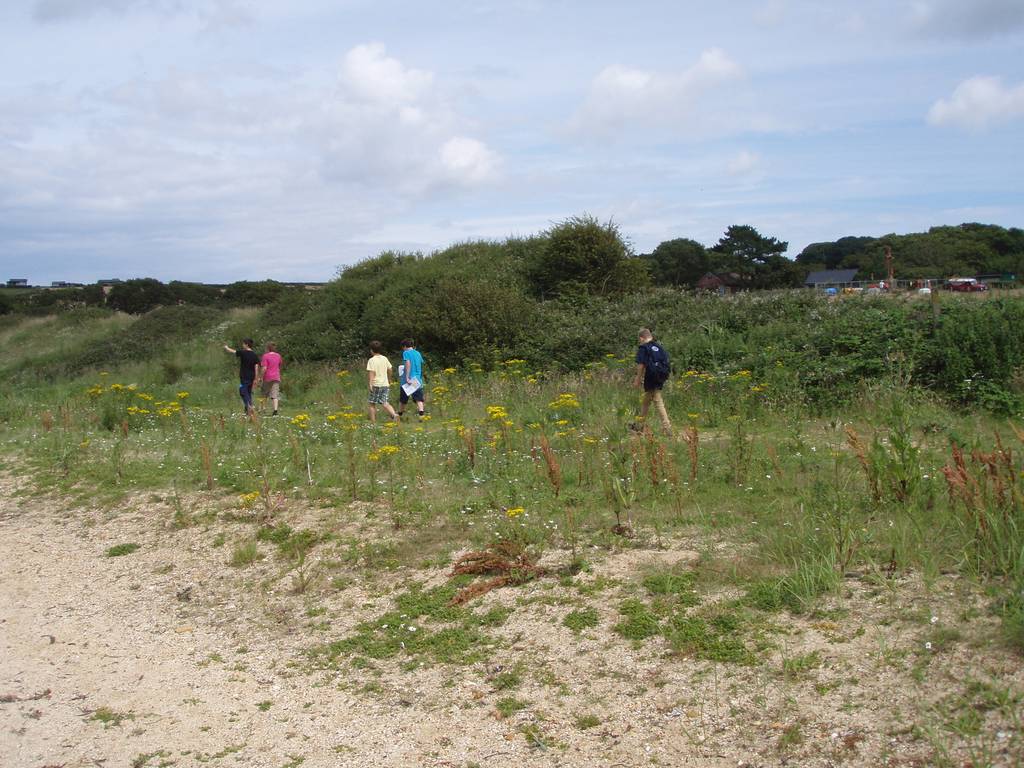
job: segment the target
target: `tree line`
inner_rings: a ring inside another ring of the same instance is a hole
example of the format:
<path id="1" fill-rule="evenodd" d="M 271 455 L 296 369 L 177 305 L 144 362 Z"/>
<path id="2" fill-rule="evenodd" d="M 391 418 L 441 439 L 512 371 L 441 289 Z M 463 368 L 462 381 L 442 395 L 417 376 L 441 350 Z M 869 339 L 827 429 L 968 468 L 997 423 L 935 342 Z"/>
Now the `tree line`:
<path id="1" fill-rule="evenodd" d="M 384 303 L 422 294 L 422 286 L 429 286 L 423 301 L 442 294 L 460 307 L 491 306 L 490 293 L 505 297 L 504 311 L 527 311 L 522 302 L 584 296 L 620 296 L 653 286 L 695 289 L 706 274 L 729 275 L 734 285 L 751 290 L 801 287 L 809 272 L 825 269 L 856 269 L 856 279 L 866 280 L 885 276 L 885 248 L 892 250 L 897 276 L 908 278 L 993 274 L 1024 274 L 1024 229 L 972 223 L 931 228 L 927 232 L 877 237 L 849 237 L 809 245 L 793 259 L 786 256 L 788 243 L 748 225 L 730 225 L 716 244 L 708 247 L 688 237 L 662 241 L 651 253 L 636 254 L 616 224 L 584 215 L 565 220 L 535 236 L 505 240 L 459 243 L 430 255 L 387 251 L 346 268 L 320 292 L 310 292 L 271 280 L 236 282 L 223 287 L 180 281 L 166 283 L 150 278 L 126 280 L 105 288 L 100 285 L 0 294 L 0 314 L 12 311 L 39 314 L 83 306 L 99 306 L 138 315 L 159 306 L 182 304 L 211 307 L 266 306 L 281 302 L 284 315 L 305 312 L 346 333 L 371 297 L 383 296 Z M 433 319 L 440 325 L 455 322 L 444 313 L 457 311 L 450 307 Z M 416 275 L 407 286 L 406 275 Z M 484 325 L 490 320 L 475 316 Z"/>
<path id="2" fill-rule="evenodd" d="M 94 284 L 84 286 L 47 289 L 20 289 L 0 295 L 0 313 L 46 314 L 84 307 L 103 307 L 130 314 L 143 314 L 158 307 L 183 304 L 206 307 L 240 307 L 263 306 L 271 303 L 284 295 L 299 293 L 303 290 L 271 280 L 257 281 L 239 281 L 223 286 L 181 281 L 162 282 L 153 278 L 135 278 L 108 285 Z"/>

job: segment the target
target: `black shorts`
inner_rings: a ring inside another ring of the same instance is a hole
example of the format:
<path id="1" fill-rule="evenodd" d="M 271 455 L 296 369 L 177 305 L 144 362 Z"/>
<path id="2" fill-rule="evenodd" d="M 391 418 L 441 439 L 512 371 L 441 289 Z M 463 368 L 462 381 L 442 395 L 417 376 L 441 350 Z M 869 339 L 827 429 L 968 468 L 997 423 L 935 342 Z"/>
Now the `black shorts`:
<path id="1" fill-rule="evenodd" d="M 406 404 L 411 399 L 416 402 L 424 402 L 424 398 L 423 387 L 421 387 L 413 392 L 411 396 L 407 394 L 404 389 L 400 388 L 400 404 Z"/>

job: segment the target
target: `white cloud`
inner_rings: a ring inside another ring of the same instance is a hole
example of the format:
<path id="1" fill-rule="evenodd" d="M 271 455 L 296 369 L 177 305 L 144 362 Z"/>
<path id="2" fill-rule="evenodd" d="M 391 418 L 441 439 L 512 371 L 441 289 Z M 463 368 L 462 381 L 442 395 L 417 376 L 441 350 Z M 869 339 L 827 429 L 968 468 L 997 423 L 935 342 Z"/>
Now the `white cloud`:
<path id="1" fill-rule="evenodd" d="M 629 125 L 653 127 L 683 132 L 701 122 L 699 99 L 717 86 L 739 79 L 743 73 L 742 68 L 720 49 L 714 48 L 703 52 L 695 64 L 680 72 L 655 72 L 613 65 L 605 68 L 592 81 L 588 97 L 571 121 L 570 127 L 576 132 L 585 134 L 610 135 Z"/>
<path id="2" fill-rule="evenodd" d="M 911 23 L 920 35 L 931 37 L 980 39 L 1009 33 L 1024 26 L 1024 3 L 1019 0 L 918 0 L 912 4 Z"/>
<path id="3" fill-rule="evenodd" d="M 396 107 L 413 103 L 427 95 L 433 85 L 433 75 L 429 72 L 405 67 L 399 60 L 387 56 L 385 48 L 380 42 L 356 46 L 345 55 L 341 70 L 341 80 L 351 93 L 368 101 Z"/>
<path id="4" fill-rule="evenodd" d="M 0 218 L 20 223 L 0 227 L 0 243 L 17 243 L 21 253 L 59 250 L 47 232 L 63 232 L 83 243 L 101 243 L 110 255 L 141 251 L 153 258 L 177 248 L 181 273 L 212 271 L 219 254 L 245 251 L 268 274 L 302 273 L 302 264 L 334 264 L 371 253 L 365 249 L 349 253 L 346 246 L 426 198 L 442 203 L 452 191 L 494 181 L 501 162 L 433 73 L 408 67 L 375 45 L 353 47 L 336 68 L 251 77 L 209 69 L 172 69 L 152 79 L 139 77 L 100 87 L 39 86 L 12 97 L 0 92 Z M 291 263 L 278 266 L 279 254 L 289 252 Z"/>
<path id="5" fill-rule="evenodd" d="M 443 165 L 452 181 L 459 184 L 475 184 L 487 181 L 494 174 L 498 161 L 497 155 L 481 142 L 475 139 L 460 136 L 456 136 L 445 142 L 440 149 L 440 157 Z"/>
<path id="6" fill-rule="evenodd" d="M 462 116 L 432 72 L 408 67 L 388 54 L 379 42 L 354 47 L 344 57 L 339 73 L 337 90 L 315 115 L 308 115 L 305 128 L 314 146 L 321 146 L 325 179 L 390 187 L 404 196 L 419 196 L 440 185 L 473 186 L 490 180 L 499 163 L 499 156 L 482 141 L 465 135 L 472 122 Z"/>
<path id="7" fill-rule="evenodd" d="M 940 99 L 930 108 L 927 118 L 931 125 L 952 125 L 974 130 L 981 130 L 996 124 L 1024 117 L 1024 84 L 1013 86 L 1004 86 L 1000 78 L 979 76 L 967 80 L 959 84 L 948 99 Z"/>

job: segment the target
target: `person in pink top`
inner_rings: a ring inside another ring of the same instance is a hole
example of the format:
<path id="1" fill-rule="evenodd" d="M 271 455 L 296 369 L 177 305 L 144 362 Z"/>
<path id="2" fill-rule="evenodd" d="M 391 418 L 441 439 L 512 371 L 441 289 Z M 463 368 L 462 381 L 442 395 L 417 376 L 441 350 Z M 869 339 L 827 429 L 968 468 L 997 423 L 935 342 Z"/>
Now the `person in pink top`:
<path id="1" fill-rule="evenodd" d="M 282 357 L 276 350 L 275 343 L 266 343 L 266 352 L 262 355 L 260 363 L 261 392 L 264 398 L 270 398 L 273 410 L 272 415 L 278 415 L 281 375 Z"/>

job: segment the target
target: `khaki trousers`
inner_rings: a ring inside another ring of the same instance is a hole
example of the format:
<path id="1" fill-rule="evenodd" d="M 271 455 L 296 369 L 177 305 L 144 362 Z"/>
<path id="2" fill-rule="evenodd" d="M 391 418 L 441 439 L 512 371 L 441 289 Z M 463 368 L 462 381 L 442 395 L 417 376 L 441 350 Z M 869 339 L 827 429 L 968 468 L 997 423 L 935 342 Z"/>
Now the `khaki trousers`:
<path id="1" fill-rule="evenodd" d="M 651 403 L 653 402 L 661 421 L 662 427 L 666 435 L 672 436 L 672 427 L 662 397 L 661 389 L 653 389 L 651 390 L 645 390 L 642 398 L 640 415 L 641 419 L 645 419 L 648 413 Z"/>

